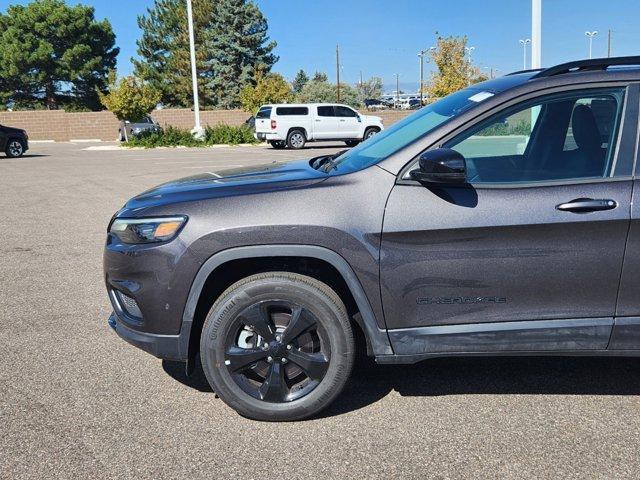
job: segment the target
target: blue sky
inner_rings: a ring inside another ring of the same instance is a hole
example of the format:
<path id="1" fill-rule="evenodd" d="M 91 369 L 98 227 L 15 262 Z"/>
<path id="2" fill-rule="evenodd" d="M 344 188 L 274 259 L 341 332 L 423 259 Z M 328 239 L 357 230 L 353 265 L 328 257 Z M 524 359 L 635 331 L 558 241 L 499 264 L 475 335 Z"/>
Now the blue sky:
<path id="1" fill-rule="evenodd" d="M 273 69 L 291 79 L 300 67 L 310 72 L 317 70 L 325 71 L 335 81 L 335 45 L 340 44 L 343 80 L 355 83 L 361 70 L 365 78 L 375 75 L 382 77 L 387 85 L 394 85 L 394 74 L 399 72 L 402 88 L 409 89 L 417 87 L 419 71 L 417 52 L 433 45 L 436 31 L 444 35 L 467 35 L 474 47 L 473 60 L 482 67 L 498 69 L 498 75 L 522 68 L 522 49 L 517 40 L 530 37 L 530 0 L 392 0 L 256 0 L 269 22 L 270 36 L 278 42 L 277 54 L 281 57 Z M 599 34 L 594 41 L 594 56 L 606 56 L 607 30 L 613 29 L 613 55 L 640 55 L 640 0 L 543 0 L 543 32 L 542 55 L 543 65 L 550 65 L 564 61 L 586 57 L 588 45 L 584 30 L 598 30 Z M 118 62 L 120 74 L 131 72 L 130 58 L 136 54 L 136 40 L 139 34 L 135 16 L 144 13 L 154 0 L 85 0 L 81 3 L 95 5 L 97 18 L 108 18 L 114 27 L 121 52 Z M 9 4 L 20 3 L 27 4 L 28 0 L 0 0 L 0 10 L 4 11 Z M 432 67 L 426 63 L 425 72 Z"/>

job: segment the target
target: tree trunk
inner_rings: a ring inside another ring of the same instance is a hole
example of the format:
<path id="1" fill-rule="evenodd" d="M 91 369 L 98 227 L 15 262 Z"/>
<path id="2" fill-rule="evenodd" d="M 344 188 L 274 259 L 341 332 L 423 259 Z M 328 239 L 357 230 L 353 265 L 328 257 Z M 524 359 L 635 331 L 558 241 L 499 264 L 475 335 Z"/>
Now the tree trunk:
<path id="1" fill-rule="evenodd" d="M 47 109 L 52 110 L 57 110 L 57 105 L 55 95 L 55 89 L 53 83 L 51 81 L 46 84 L 45 90 L 46 100 L 45 99 Z"/>

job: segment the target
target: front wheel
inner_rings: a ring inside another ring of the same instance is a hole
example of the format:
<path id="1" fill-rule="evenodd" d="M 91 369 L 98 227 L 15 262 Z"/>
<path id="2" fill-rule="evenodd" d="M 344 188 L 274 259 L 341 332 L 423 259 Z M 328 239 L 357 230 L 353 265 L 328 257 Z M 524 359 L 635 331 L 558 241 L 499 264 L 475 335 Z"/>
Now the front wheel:
<path id="1" fill-rule="evenodd" d="M 325 284 L 307 276 L 285 272 L 267 272 L 248 277 L 236 283 L 224 292 L 211 308 L 203 327 L 200 344 L 201 360 L 205 374 L 212 388 L 225 403 L 242 415 L 256 420 L 275 421 L 299 420 L 316 414 L 330 404 L 342 390 L 348 379 L 353 365 L 355 350 L 353 333 L 344 304 L 335 292 Z"/>
<path id="2" fill-rule="evenodd" d="M 365 131 L 364 135 L 363 140 L 367 140 L 372 137 L 376 135 L 379 131 L 378 129 L 374 127 L 375 128 L 369 128 Z"/>
<path id="3" fill-rule="evenodd" d="M 21 157 L 24 153 L 24 146 L 22 142 L 18 139 L 10 139 L 6 146 L 5 152 L 8 157 L 12 158 L 16 158 Z"/>

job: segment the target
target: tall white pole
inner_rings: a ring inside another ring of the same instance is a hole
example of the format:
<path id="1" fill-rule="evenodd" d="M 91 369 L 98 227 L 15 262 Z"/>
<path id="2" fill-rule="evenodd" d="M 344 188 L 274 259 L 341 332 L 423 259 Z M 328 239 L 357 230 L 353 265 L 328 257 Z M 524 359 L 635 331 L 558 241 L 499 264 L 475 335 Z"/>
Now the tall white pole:
<path id="1" fill-rule="evenodd" d="M 542 9 L 541 0 L 532 0 L 532 20 L 531 53 L 531 57 L 532 69 L 536 69 L 541 68 L 541 21 Z"/>
<path id="2" fill-rule="evenodd" d="M 527 48 L 527 44 L 531 43 L 531 40 L 527 38 L 528 39 L 520 39 L 519 41 L 520 43 L 523 47 L 523 70 L 527 70 L 527 57 L 526 52 Z"/>
<path id="3" fill-rule="evenodd" d="M 195 124 L 193 131 L 195 135 L 202 135 L 202 129 L 200 121 L 200 116 L 199 101 L 198 88 L 197 75 L 194 30 L 192 6 L 192 0 L 187 0 L 188 27 L 190 47 L 190 57 L 192 77 Z"/>
<path id="4" fill-rule="evenodd" d="M 593 39 L 598 33 L 598 31 L 586 31 L 585 34 L 588 37 L 589 41 L 589 59 L 593 58 L 592 57 L 592 45 Z"/>

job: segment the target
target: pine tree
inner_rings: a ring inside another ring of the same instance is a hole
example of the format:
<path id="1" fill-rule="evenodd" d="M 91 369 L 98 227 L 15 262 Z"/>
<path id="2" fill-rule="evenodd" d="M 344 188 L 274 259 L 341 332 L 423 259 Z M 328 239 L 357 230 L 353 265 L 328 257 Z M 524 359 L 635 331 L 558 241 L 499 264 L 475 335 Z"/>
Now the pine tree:
<path id="1" fill-rule="evenodd" d="M 312 78 L 312 81 L 317 82 L 328 82 L 328 77 L 326 73 L 318 71 L 317 70 Z"/>
<path id="2" fill-rule="evenodd" d="M 211 74 L 206 87 L 212 90 L 215 105 L 224 108 L 238 107 L 240 103 L 239 96 L 241 89 L 246 85 L 255 83 L 254 72 L 260 70 L 266 75 L 278 58 L 272 52 L 276 46 L 276 41 L 270 41 L 267 34 L 268 24 L 258 7 L 253 2 L 245 0 L 216 0 L 215 4 L 215 27 L 206 33 L 212 54 L 207 66 Z"/>
<path id="3" fill-rule="evenodd" d="M 278 58 L 271 53 L 276 44 L 267 40 L 267 22 L 256 5 L 246 0 L 193 0 L 194 27 L 196 48 L 196 61 L 201 107 L 235 107 L 240 104 L 239 93 L 246 84 L 254 84 L 254 73 L 258 68 L 267 73 Z M 138 53 L 141 59 L 134 61 L 136 75 L 143 79 L 162 92 L 162 103 L 166 105 L 188 107 L 192 105 L 191 77 L 186 7 L 184 0 L 155 0 L 153 7 L 149 8 L 146 15 L 138 18 L 138 23 L 143 33 L 138 42 Z"/>
<path id="4" fill-rule="evenodd" d="M 186 4 L 184 0 L 156 0 L 153 7 L 147 9 L 147 14 L 138 17 L 138 24 L 142 32 L 141 38 L 137 41 L 139 60 L 133 59 L 136 76 L 145 80 L 150 85 L 161 92 L 161 101 L 165 106 L 186 107 L 191 105 L 193 99 Z M 204 88 L 209 74 L 205 66 L 212 53 L 207 48 L 204 32 L 212 28 L 214 9 L 211 0 L 193 0 L 193 5 L 195 40 L 196 44 L 196 61 L 200 99 L 202 106 L 211 105 L 211 93 Z"/>
<path id="5" fill-rule="evenodd" d="M 5 108 L 9 103 L 16 107 L 46 108 L 99 109 L 98 91 L 105 91 L 109 71 L 115 67 L 118 48 L 114 46 L 115 36 L 108 20 L 96 21 L 93 7 L 81 5 L 69 6 L 62 0 L 35 0 L 26 6 L 16 5 L 10 6 L 5 14 L 0 14 L 0 93 L 0 101 Z"/>
<path id="6" fill-rule="evenodd" d="M 302 89 L 307 82 L 308 84 L 309 78 L 305 71 L 301 69 L 297 72 L 297 73 L 292 83 L 292 88 L 295 93 L 299 93 Z"/>

